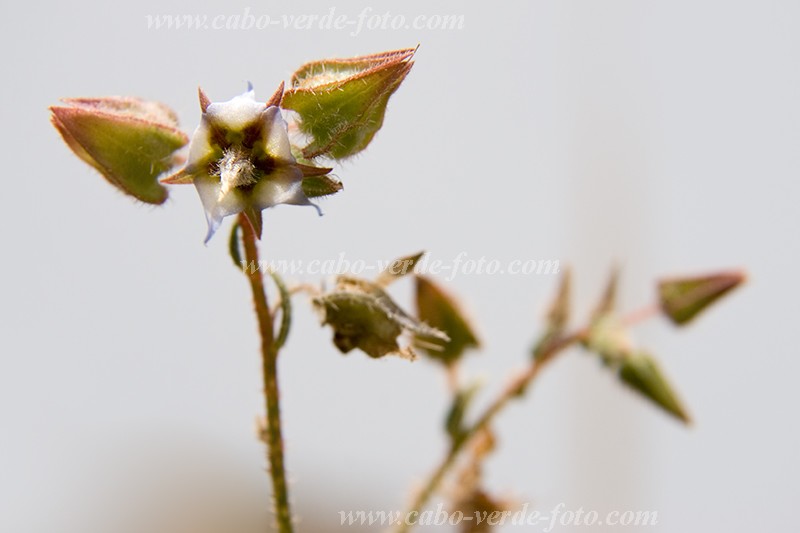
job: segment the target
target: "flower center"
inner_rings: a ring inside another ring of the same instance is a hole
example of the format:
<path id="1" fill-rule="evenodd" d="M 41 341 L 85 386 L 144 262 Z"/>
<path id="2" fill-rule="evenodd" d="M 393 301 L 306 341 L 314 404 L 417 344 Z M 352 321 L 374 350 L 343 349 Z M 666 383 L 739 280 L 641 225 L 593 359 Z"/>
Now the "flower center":
<path id="1" fill-rule="evenodd" d="M 218 164 L 218 170 L 220 178 L 220 189 L 219 198 L 220 200 L 233 189 L 255 185 L 257 182 L 256 171 L 255 167 L 245 151 L 238 148 L 226 148 Z"/>

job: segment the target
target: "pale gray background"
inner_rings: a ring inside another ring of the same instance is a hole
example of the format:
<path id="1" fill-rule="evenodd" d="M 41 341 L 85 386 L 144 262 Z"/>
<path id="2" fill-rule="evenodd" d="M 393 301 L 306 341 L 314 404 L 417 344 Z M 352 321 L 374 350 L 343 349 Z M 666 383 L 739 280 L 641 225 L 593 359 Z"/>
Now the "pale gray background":
<path id="1" fill-rule="evenodd" d="M 657 352 L 698 422 L 688 431 L 620 388 L 592 359 L 574 352 L 554 365 L 531 396 L 499 418 L 500 450 L 487 464 L 488 485 L 496 492 L 546 511 L 563 501 L 569 509 L 658 510 L 661 524 L 647 531 L 788 531 L 796 528 L 800 437 L 796 413 L 800 356 L 797 352 L 800 168 L 800 3 L 789 1 L 721 1 L 497 2 L 477 4 L 414 2 L 375 8 L 405 14 L 464 13 L 466 25 L 462 31 L 372 31 L 352 38 L 347 31 L 146 31 L 146 13 L 240 13 L 247 2 L 4 3 L 2 21 L 3 258 L 0 284 L 0 530 L 17 533 L 261 531 L 267 520 L 263 450 L 252 429 L 262 407 L 257 342 L 246 281 L 232 268 L 226 250 L 227 224 L 206 249 L 203 213 L 193 188 L 176 189 L 165 208 L 135 205 L 68 152 L 48 122 L 47 107 L 63 96 L 126 94 L 160 100 L 177 109 L 186 130 L 198 124 L 197 84 L 216 100 L 229 99 L 251 79 L 262 98 L 304 61 L 331 55 L 346 56 L 421 44 L 415 69 L 390 104 L 385 127 L 367 153 L 337 169 L 346 192 L 322 203 L 325 218 L 308 209 L 280 208 L 266 213 L 264 252 L 272 257 L 385 259 L 424 248 L 446 261 L 461 253 L 502 259 L 557 258 L 576 267 L 578 310 L 585 315 L 614 260 L 624 267 L 623 304 L 630 309 L 651 299 L 650 279 L 663 274 L 745 266 L 753 278 L 748 286 L 685 332 L 658 321 L 637 331 L 637 339 Z M 434 364 L 340 356 L 303 301 L 298 299 L 295 328 L 280 364 L 291 484 L 306 531 L 337 530 L 338 509 L 398 509 L 443 453 L 444 440 L 439 429 L 446 400 L 443 377 Z M 486 379 L 490 393 L 524 358 L 556 280 L 552 276 L 463 276 L 448 285 L 468 304 L 485 341 L 486 351 L 469 359 L 466 372 Z M 355 16 L 366 4 L 250 3 L 253 12 L 273 15 L 336 12 Z M 393 290 L 407 304 L 410 285 Z"/>

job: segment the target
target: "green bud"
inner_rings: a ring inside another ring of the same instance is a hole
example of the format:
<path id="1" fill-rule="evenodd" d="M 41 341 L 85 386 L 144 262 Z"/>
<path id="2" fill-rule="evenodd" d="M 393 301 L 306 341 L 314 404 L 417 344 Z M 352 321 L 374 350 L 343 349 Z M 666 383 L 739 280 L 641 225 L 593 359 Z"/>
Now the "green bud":
<path id="1" fill-rule="evenodd" d="M 300 130 L 311 138 L 309 144 L 302 149 L 302 156 L 307 159 L 323 156 L 339 159 L 351 156 L 366 148 L 383 123 L 386 106 L 390 97 L 397 89 L 412 67 L 411 59 L 417 49 L 406 49 L 372 55 L 345 59 L 330 59 L 308 63 L 295 72 L 291 80 L 292 87 L 284 93 L 281 107 L 298 112 Z"/>
<path id="2" fill-rule="evenodd" d="M 547 315 L 547 323 L 545 332 L 533 348 L 533 355 L 536 360 L 546 356 L 550 347 L 561 338 L 567 326 L 570 317 L 571 301 L 571 272 L 567 269 L 563 273 L 556 297 L 552 303 Z"/>
<path id="3" fill-rule="evenodd" d="M 618 268 L 613 268 L 600 299 L 593 313 L 588 332 L 583 341 L 584 348 L 600 356 L 603 363 L 609 366 L 614 366 L 633 352 L 632 344 L 625 329 L 623 324 L 615 312 L 618 286 L 619 273 Z"/>
<path id="4" fill-rule="evenodd" d="M 610 313 L 593 319 L 583 344 L 586 349 L 600 356 L 603 363 L 609 366 L 615 366 L 632 354 L 633 347 L 626 331 L 618 318 Z"/>
<path id="5" fill-rule="evenodd" d="M 308 198 L 315 198 L 334 194 L 342 190 L 343 186 L 341 182 L 327 175 L 325 176 L 314 176 L 304 177 L 301 184 L 303 191 Z"/>
<path id="6" fill-rule="evenodd" d="M 51 106 L 51 121 L 72 151 L 80 158 L 98 171 L 113 185 L 124 192 L 146 203 L 162 204 L 168 196 L 166 188 L 159 184 L 158 176 L 168 171 L 178 163 L 175 152 L 188 143 L 188 138 L 178 127 L 176 116 L 172 110 L 162 104 L 133 98 L 108 97 L 104 98 L 84 98 L 63 100 L 68 106 Z"/>
<path id="7" fill-rule="evenodd" d="M 614 267 L 610 274 L 604 290 L 594 312 L 593 316 L 595 319 L 613 313 L 616 308 L 616 304 L 619 281 L 619 272 L 618 268 Z"/>
<path id="8" fill-rule="evenodd" d="M 415 319 L 403 311 L 378 284 L 347 276 L 339 276 L 334 290 L 313 300 L 314 305 L 322 314 L 322 323 L 330 325 L 334 331 L 333 343 L 343 353 L 347 353 L 356 348 L 361 350 L 371 357 L 378 358 L 391 354 L 411 359 L 415 358 L 416 354 L 410 346 L 400 346 L 397 339 L 404 333 L 432 340 L 446 341 L 448 338 L 446 334 Z"/>
<path id="9" fill-rule="evenodd" d="M 381 286 L 387 286 L 396 280 L 406 275 L 413 273 L 415 267 L 420 260 L 424 255 L 424 251 L 415 254 L 396 259 L 385 268 L 378 276 L 375 282 Z"/>
<path id="10" fill-rule="evenodd" d="M 690 423 L 690 419 L 680 400 L 659 368 L 655 360 L 645 353 L 636 353 L 625 359 L 619 369 L 619 376 L 622 381 L 634 390 L 643 395 L 665 411 L 685 423 Z"/>
<path id="11" fill-rule="evenodd" d="M 463 421 L 467 410 L 479 388 L 476 384 L 472 386 L 459 390 L 454 397 L 450 408 L 445 418 L 445 429 L 454 444 L 463 438 L 465 433 L 465 429 Z"/>
<path id="12" fill-rule="evenodd" d="M 685 325 L 706 308 L 745 281 L 745 275 L 740 272 L 728 272 L 705 276 L 677 278 L 659 281 L 658 287 L 661 309 L 665 315 L 678 325 Z"/>
<path id="13" fill-rule="evenodd" d="M 480 343 L 471 325 L 464 315 L 455 299 L 434 283 L 425 277 L 416 276 L 416 301 L 418 318 L 428 324 L 446 333 L 450 340 L 435 340 L 426 343 L 426 339 L 417 339 L 417 345 L 431 358 L 439 361 L 449 366 L 459 360 L 466 350 L 479 347 Z"/>

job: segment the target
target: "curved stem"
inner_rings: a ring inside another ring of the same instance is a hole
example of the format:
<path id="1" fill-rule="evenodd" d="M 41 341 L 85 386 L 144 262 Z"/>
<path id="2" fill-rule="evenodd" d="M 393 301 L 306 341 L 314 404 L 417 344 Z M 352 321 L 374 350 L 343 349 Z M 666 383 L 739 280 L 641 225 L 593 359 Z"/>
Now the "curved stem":
<path id="1" fill-rule="evenodd" d="M 396 533 L 407 533 L 412 526 L 410 518 L 416 518 L 433 495 L 438 489 L 445 476 L 454 464 L 460 453 L 469 441 L 488 426 L 510 401 L 523 395 L 542 369 L 558 354 L 575 343 L 583 339 L 587 332 L 583 329 L 564 337 L 550 344 L 542 355 L 536 359 L 520 374 L 515 377 L 504 390 L 486 409 L 473 425 L 466 429 L 462 437 L 453 442 L 446 456 L 430 477 L 423 488 L 418 494 L 406 513 L 402 524 L 396 529 Z"/>
<path id="2" fill-rule="evenodd" d="M 273 317 L 269 307 L 263 281 L 262 272 L 258 269 L 259 261 L 255 232 L 246 217 L 240 216 L 239 220 L 242 230 L 242 238 L 246 261 L 245 273 L 249 280 L 253 296 L 255 312 L 257 316 L 261 341 L 262 366 L 267 420 L 264 436 L 268 450 L 269 470 L 272 482 L 275 516 L 279 533 L 292 533 L 293 529 L 284 464 L 284 455 L 281 423 L 277 369 L 277 350 L 274 342 Z"/>
<path id="3" fill-rule="evenodd" d="M 403 523 L 396 528 L 396 533 L 407 533 L 412 525 L 410 519 L 416 518 L 439 487 L 445 476 L 455 463 L 458 456 L 472 438 L 486 428 L 511 400 L 522 396 L 544 367 L 560 353 L 575 344 L 584 341 L 590 333 L 588 326 L 561 337 L 547 344 L 542 351 L 523 372 L 515 376 L 503 392 L 490 404 L 473 425 L 466 429 L 461 438 L 453 442 L 446 456 L 430 477 L 409 508 L 404 517 Z M 625 326 L 631 326 L 646 320 L 659 312 L 658 305 L 651 305 L 627 315 L 623 320 Z"/>

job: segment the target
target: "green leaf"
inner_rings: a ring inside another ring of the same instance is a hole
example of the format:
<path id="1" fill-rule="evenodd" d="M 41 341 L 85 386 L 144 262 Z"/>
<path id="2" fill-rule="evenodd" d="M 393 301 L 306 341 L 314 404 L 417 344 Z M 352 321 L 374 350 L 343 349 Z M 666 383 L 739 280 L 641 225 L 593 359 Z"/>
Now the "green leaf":
<path id="1" fill-rule="evenodd" d="M 304 65 L 292 77 L 292 88 L 284 93 L 282 107 L 295 111 L 299 114 L 301 131 L 311 138 L 311 142 L 302 151 L 303 157 L 307 159 L 323 156 L 340 159 L 354 155 L 366 148 L 382 125 L 388 100 L 405 78 L 414 63 L 410 60 L 415 52 L 415 48 L 367 56 L 319 61 Z"/>
<path id="2" fill-rule="evenodd" d="M 660 281 L 658 287 L 661 309 L 665 315 L 678 325 L 684 325 L 688 323 L 700 313 L 723 296 L 741 284 L 745 281 L 745 275 L 740 272 L 727 272 L 704 276 L 675 278 Z"/>
<path id="3" fill-rule="evenodd" d="M 463 422 L 467 410 L 479 388 L 477 385 L 472 385 L 457 392 L 445 418 L 445 428 L 453 443 L 460 441 L 465 436 L 465 428 Z"/>
<path id="4" fill-rule="evenodd" d="M 280 350 L 284 345 L 288 337 L 291 325 L 292 315 L 292 311 L 291 296 L 287 287 L 280 275 L 277 272 L 270 270 L 270 276 L 278 289 L 280 298 L 281 320 L 277 335 L 274 342 L 275 350 Z"/>
<path id="5" fill-rule="evenodd" d="M 440 331 L 416 320 L 401 309 L 380 286 L 371 282 L 348 276 L 339 276 L 335 290 L 314 299 L 313 303 L 321 313 L 323 323 L 331 326 L 334 331 L 333 343 L 343 353 L 347 353 L 356 348 L 361 350 L 371 357 L 378 358 L 391 354 L 413 359 L 416 355 L 410 347 L 401 347 L 397 340 L 401 334 L 406 333 L 430 339 L 447 340 L 447 335 Z"/>
<path id="6" fill-rule="evenodd" d="M 413 273 L 415 267 L 426 252 L 422 251 L 415 254 L 396 259 L 389 264 L 377 277 L 375 283 L 381 286 L 388 286 L 394 281 L 406 275 Z"/>
<path id="7" fill-rule="evenodd" d="M 690 418 L 678 397 L 656 363 L 649 355 L 642 353 L 636 353 L 625 359 L 619 369 L 619 377 L 627 385 L 647 398 L 668 413 L 685 423 L 690 423 Z"/>
<path id="8" fill-rule="evenodd" d="M 369 55 L 347 58 L 336 58 L 313 61 L 305 64 L 298 69 L 292 76 L 292 86 L 309 87 L 315 87 L 347 79 L 388 62 L 407 60 L 415 53 L 416 49 L 409 48 L 383 52 Z"/>
<path id="9" fill-rule="evenodd" d="M 472 327 L 461 311 L 459 305 L 454 298 L 446 293 L 437 285 L 425 277 L 416 276 L 416 301 L 418 318 L 433 327 L 446 333 L 450 341 L 417 338 L 417 345 L 431 358 L 447 365 L 455 363 L 467 349 L 479 347 L 480 343 Z"/>
<path id="10" fill-rule="evenodd" d="M 130 98 L 109 97 L 105 98 L 63 100 L 69 107 L 51 106 L 51 121 L 67 144 L 78 157 L 101 173 L 110 183 L 126 193 L 146 203 L 161 204 L 167 199 L 167 190 L 158 181 L 158 176 L 170 170 L 176 163 L 174 153 L 188 143 L 188 137 L 178 129 L 174 113 L 161 104 Z"/>
<path id="11" fill-rule="evenodd" d="M 240 233 L 241 227 L 239 223 L 235 222 L 232 226 L 229 241 L 229 254 L 233 262 L 237 269 L 244 270 L 244 264 L 242 258 L 240 243 Z"/>

